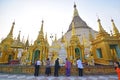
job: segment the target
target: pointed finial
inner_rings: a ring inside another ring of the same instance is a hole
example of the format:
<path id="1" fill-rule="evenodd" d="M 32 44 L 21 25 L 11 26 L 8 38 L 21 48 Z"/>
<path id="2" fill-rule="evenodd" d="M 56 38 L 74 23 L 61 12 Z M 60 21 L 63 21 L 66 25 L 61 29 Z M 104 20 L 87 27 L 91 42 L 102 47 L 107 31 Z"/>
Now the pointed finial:
<path id="1" fill-rule="evenodd" d="M 42 20 L 42 25 L 44 22 L 44 20 Z"/>
<path id="2" fill-rule="evenodd" d="M 20 35 L 21 31 L 20 30 L 17 38 L 17 39 L 20 43 Z"/>
<path id="3" fill-rule="evenodd" d="M 25 43 L 25 47 L 28 51 L 29 43 L 29 33 L 27 39 Z"/>
<path id="4" fill-rule="evenodd" d="M 105 31 L 102 26 L 99 18 L 98 19 L 98 20 L 99 32 L 105 32 Z"/>
<path id="5" fill-rule="evenodd" d="M 113 19 L 111 19 L 112 24 L 113 28 L 113 35 L 115 36 L 119 36 L 119 31 L 116 26 Z"/>
<path id="6" fill-rule="evenodd" d="M 42 20 L 41 29 L 39 33 L 40 35 L 44 35 L 43 30 L 43 26 L 44 20 Z"/>
<path id="7" fill-rule="evenodd" d="M 65 42 L 63 34 L 63 30 L 62 32 L 62 36 L 61 41 L 63 44 Z"/>
<path id="8" fill-rule="evenodd" d="M 13 28 L 14 30 L 15 20 L 12 24 L 11 30 L 10 31 L 7 37 L 11 37 L 12 39 L 13 35 Z"/>
<path id="9" fill-rule="evenodd" d="M 19 35 L 21 32 L 22 31 L 19 31 Z"/>
<path id="10" fill-rule="evenodd" d="M 76 3 L 74 1 L 74 8 L 76 8 Z"/>
<path id="11" fill-rule="evenodd" d="M 98 17 L 98 22 L 100 22 L 100 19 Z"/>
<path id="12" fill-rule="evenodd" d="M 112 20 L 111 18 L 111 22 L 114 22 L 113 18 Z"/>
<path id="13" fill-rule="evenodd" d="M 13 23 L 13 27 L 15 24 L 15 20 Z"/>
<path id="14" fill-rule="evenodd" d="M 76 5 L 74 1 L 74 12 L 73 17 L 78 16 L 79 16 L 78 11 L 76 8 Z"/>

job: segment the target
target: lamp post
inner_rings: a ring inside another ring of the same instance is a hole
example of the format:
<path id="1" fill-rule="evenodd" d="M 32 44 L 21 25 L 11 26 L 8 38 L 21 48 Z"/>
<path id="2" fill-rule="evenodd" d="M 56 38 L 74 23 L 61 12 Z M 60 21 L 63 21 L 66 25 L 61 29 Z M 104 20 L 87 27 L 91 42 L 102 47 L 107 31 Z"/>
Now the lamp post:
<path id="1" fill-rule="evenodd" d="M 52 42 L 53 35 L 51 33 L 50 37 Z"/>

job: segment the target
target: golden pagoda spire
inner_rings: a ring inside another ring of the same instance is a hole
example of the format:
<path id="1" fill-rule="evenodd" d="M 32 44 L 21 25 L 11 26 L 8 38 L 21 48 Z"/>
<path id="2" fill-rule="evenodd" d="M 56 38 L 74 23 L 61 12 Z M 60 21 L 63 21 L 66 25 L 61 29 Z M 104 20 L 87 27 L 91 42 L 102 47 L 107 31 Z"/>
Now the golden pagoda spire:
<path id="1" fill-rule="evenodd" d="M 17 38 L 17 39 L 20 43 L 20 35 L 21 31 L 20 30 Z"/>
<path id="2" fill-rule="evenodd" d="M 14 21 L 12 24 L 12 27 L 7 37 L 8 37 L 12 38 L 13 36 L 13 31 L 15 23 Z"/>
<path id="3" fill-rule="evenodd" d="M 41 28 L 40 33 L 41 35 L 45 35 L 43 33 L 43 25 L 44 21 L 42 20 Z"/>
<path id="4" fill-rule="evenodd" d="M 62 34 L 61 43 L 64 43 L 65 41 L 65 39 L 63 35 L 63 31 Z"/>
<path id="5" fill-rule="evenodd" d="M 78 11 L 76 8 L 76 5 L 74 1 L 74 13 L 73 17 L 78 16 L 79 16 Z"/>
<path id="6" fill-rule="evenodd" d="M 76 34 L 75 31 L 74 21 L 73 23 L 72 21 L 72 36 Z"/>
<path id="7" fill-rule="evenodd" d="M 37 40 L 44 39 L 43 27 L 43 25 L 44 21 L 42 20 L 41 28 L 39 32 L 39 34 L 37 38 Z"/>
<path id="8" fill-rule="evenodd" d="M 100 33 L 104 33 L 105 31 L 102 26 L 99 18 L 98 21 L 99 31 Z"/>
<path id="9" fill-rule="evenodd" d="M 29 35 L 28 35 L 25 45 L 26 48 L 30 47 L 29 46 Z"/>
<path id="10" fill-rule="evenodd" d="M 114 36 L 118 36 L 119 35 L 119 31 L 118 31 L 117 27 L 116 27 L 113 19 L 111 19 L 112 24 L 113 28 L 113 34 Z"/>
<path id="11" fill-rule="evenodd" d="M 53 41 L 57 41 L 57 35 L 55 33 L 55 40 Z"/>
<path id="12" fill-rule="evenodd" d="M 48 40 L 47 37 L 47 33 L 46 31 L 45 40 L 46 44 L 49 46 Z"/>

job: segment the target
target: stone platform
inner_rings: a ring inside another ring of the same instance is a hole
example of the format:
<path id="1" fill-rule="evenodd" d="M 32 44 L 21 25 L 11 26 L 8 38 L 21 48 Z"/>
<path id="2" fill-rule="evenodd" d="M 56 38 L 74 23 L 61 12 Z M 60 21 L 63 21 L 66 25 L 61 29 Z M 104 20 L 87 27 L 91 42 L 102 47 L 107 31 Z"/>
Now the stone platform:
<path id="1" fill-rule="evenodd" d="M 117 75 L 84 75 L 83 77 L 73 76 L 68 77 L 64 76 L 62 76 L 56 77 L 52 76 L 46 77 L 48 76 L 39 75 L 38 77 L 34 77 L 33 75 L 17 74 L 6 74 L 0 73 L 0 80 L 118 80 Z"/>

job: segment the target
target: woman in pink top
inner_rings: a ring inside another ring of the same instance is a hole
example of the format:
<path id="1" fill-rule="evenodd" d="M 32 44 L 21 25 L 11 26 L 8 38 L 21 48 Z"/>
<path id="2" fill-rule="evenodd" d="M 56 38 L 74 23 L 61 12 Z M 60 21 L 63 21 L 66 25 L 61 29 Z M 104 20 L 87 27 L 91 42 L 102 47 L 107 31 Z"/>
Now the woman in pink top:
<path id="1" fill-rule="evenodd" d="M 66 67 L 66 76 L 70 76 L 71 63 L 66 57 L 65 69 Z"/>

